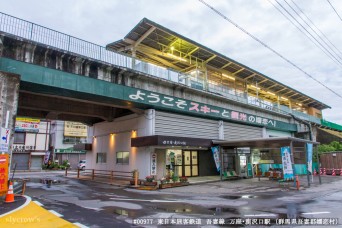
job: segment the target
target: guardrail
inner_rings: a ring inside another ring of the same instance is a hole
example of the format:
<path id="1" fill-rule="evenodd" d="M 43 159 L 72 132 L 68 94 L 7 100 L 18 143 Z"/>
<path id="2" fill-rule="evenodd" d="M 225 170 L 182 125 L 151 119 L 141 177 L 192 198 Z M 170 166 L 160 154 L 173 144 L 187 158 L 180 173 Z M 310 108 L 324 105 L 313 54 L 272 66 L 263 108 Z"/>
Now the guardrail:
<path id="1" fill-rule="evenodd" d="M 27 39 L 39 43 L 50 46 L 75 55 L 80 55 L 94 60 L 103 62 L 112 65 L 126 68 L 170 81 L 197 89 L 209 92 L 213 94 L 218 94 L 228 99 L 253 106 L 257 106 L 278 113 L 287 114 L 293 111 L 285 111 L 276 107 L 271 107 L 266 103 L 264 104 L 259 97 L 260 102 L 256 103 L 249 102 L 247 98 L 238 94 L 229 92 L 229 90 L 236 90 L 233 88 L 224 88 L 221 86 L 215 85 L 193 77 L 189 74 L 185 74 L 171 69 L 162 67 L 146 62 L 140 60 L 124 54 L 109 50 L 102 46 L 53 30 L 22 19 L 5 14 L 0 12 L 0 31 Z M 309 115 L 303 113 L 302 115 L 298 115 L 298 117 L 311 120 Z M 317 122 L 316 118 L 313 122 Z M 209 85 L 205 86 L 206 82 Z"/>
<path id="2" fill-rule="evenodd" d="M 70 170 L 66 169 L 65 172 L 65 176 L 73 176 L 77 178 L 78 179 L 92 179 L 90 180 L 100 179 L 106 181 L 114 182 L 116 180 L 123 180 L 130 181 L 134 179 L 133 172 L 120 171 L 110 170 L 106 170 L 86 169 L 78 169 L 75 171 Z"/>

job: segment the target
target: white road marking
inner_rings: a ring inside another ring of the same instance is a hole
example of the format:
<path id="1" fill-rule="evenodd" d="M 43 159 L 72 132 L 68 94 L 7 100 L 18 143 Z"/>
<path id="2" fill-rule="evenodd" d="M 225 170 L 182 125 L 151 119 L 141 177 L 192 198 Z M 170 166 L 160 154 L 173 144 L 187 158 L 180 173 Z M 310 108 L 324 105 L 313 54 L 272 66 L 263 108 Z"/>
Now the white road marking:
<path id="1" fill-rule="evenodd" d="M 148 202 L 152 202 L 159 203 L 157 202 L 166 203 L 178 203 L 178 201 L 164 200 L 152 200 L 136 199 L 130 199 L 114 198 L 109 198 L 112 200 L 127 201 L 135 201 Z"/>
<path id="2" fill-rule="evenodd" d="M 32 201 L 35 203 L 39 206 L 45 206 L 43 204 L 38 201 Z"/>
<path id="3" fill-rule="evenodd" d="M 63 217 L 63 215 L 62 215 L 57 212 L 53 210 L 47 210 L 50 212 L 55 215 L 59 217 Z"/>
<path id="4" fill-rule="evenodd" d="M 246 217 L 275 217 L 278 215 L 274 214 L 255 214 L 251 215 L 243 215 Z"/>
<path id="5" fill-rule="evenodd" d="M 331 212 L 307 212 L 305 213 L 301 213 L 304 215 L 309 215 L 312 214 L 310 215 L 323 214 L 327 214 Z"/>
<path id="6" fill-rule="evenodd" d="M 80 223 L 76 222 L 77 223 L 72 223 L 75 225 L 81 228 L 88 228 L 88 227 Z"/>

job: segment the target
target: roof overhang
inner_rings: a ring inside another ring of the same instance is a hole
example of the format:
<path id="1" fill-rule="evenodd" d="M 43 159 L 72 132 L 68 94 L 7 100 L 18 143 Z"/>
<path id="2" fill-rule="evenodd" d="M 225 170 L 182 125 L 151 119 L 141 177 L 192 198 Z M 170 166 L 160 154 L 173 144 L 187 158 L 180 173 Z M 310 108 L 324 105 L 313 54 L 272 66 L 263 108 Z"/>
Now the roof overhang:
<path id="1" fill-rule="evenodd" d="M 261 88 L 267 91 L 288 97 L 292 100 L 313 108 L 320 110 L 331 107 L 294 89 L 279 82 L 269 77 L 246 66 L 194 41 L 158 24 L 146 18 L 144 18 L 121 40 L 110 43 L 106 47 L 111 50 L 136 56 L 140 59 L 159 65 L 177 70 L 183 72 L 194 69 L 192 63 L 199 62 L 205 63 L 208 69 L 214 68 L 222 73 L 226 72 L 241 80 L 251 83 L 256 84 Z M 169 55 L 173 46 L 180 54 L 181 58 L 176 59 Z"/>
<path id="2" fill-rule="evenodd" d="M 274 137 L 270 138 L 260 138 L 244 140 L 226 140 L 228 141 L 220 140 L 212 140 L 213 144 L 218 145 L 225 148 L 236 148 L 241 147 L 262 148 L 279 148 L 285 146 L 291 146 L 291 142 L 294 147 L 300 147 L 305 145 L 305 143 L 310 143 L 314 145 L 316 145 L 320 144 L 319 142 L 315 142 L 308 140 L 298 138 L 290 137 Z"/>
<path id="3" fill-rule="evenodd" d="M 155 146 L 177 147 L 182 147 L 186 146 L 195 147 L 202 147 L 207 148 L 212 146 L 212 139 L 193 138 L 187 137 L 164 136 L 162 135 L 155 135 L 153 136 L 148 136 L 133 138 L 131 140 L 131 146 L 134 147 Z"/>

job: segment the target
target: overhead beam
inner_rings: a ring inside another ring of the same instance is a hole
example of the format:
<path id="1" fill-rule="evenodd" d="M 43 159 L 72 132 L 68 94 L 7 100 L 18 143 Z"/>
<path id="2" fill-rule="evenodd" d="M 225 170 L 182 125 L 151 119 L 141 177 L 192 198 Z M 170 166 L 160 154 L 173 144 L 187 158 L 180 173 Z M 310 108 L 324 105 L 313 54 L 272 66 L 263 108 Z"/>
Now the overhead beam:
<path id="1" fill-rule="evenodd" d="M 220 69 L 222 69 L 232 64 L 234 62 L 230 62 L 226 64 L 221 67 Z"/>
<path id="2" fill-rule="evenodd" d="M 143 34 L 138 40 L 134 42 L 133 46 L 136 47 L 147 37 L 157 28 L 153 26 Z"/>
<path id="3" fill-rule="evenodd" d="M 246 77 L 245 79 L 244 77 L 244 80 L 248 80 L 248 79 L 257 75 L 258 74 L 255 73 L 251 74 L 251 75 Z"/>
<path id="4" fill-rule="evenodd" d="M 235 75 L 244 70 L 245 70 L 245 68 L 241 68 L 243 69 L 238 70 L 231 74 L 234 75 Z"/>
<path id="5" fill-rule="evenodd" d="M 205 63 L 208 63 L 209 62 L 216 57 L 218 56 L 216 55 L 214 55 L 209 58 L 210 59 L 205 60 Z"/>

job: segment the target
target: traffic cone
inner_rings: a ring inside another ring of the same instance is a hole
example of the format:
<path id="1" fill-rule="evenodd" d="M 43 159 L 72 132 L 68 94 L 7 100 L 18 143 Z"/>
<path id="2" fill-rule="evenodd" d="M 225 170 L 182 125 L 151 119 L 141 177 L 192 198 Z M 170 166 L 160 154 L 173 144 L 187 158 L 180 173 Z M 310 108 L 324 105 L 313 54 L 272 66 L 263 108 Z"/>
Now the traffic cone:
<path id="1" fill-rule="evenodd" d="M 324 168 L 323 171 L 323 175 L 326 175 L 326 168 Z"/>
<path id="2" fill-rule="evenodd" d="M 13 184 L 10 180 L 8 191 L 6 195 L 5 202 L 6 203 L 10 203 L 14 202 L 14 197 L 13 188 Z"/>
<path id="3" fill-rule="evenodd" d="M 323 171 L 321 167 L 320 169 L 320 175 L 324 174 L 323 173 Z"/>
<path id="4" fill-rule="evenodd" d="M 342 167 L 340 170 L 340 176 L 342 176 Z"/>
<path id="5" fill-rule="evenodd" d="M 314 169 L 314 171 L 313 175 L 316 176 L 317 174 L 316 169 Z"/>
<path id="6" fill-rule="evenodd" d="M 335 169 L 333 168 L 332 172 L 332 176 L 336 176 Z"/>

